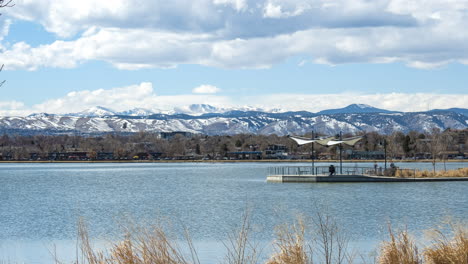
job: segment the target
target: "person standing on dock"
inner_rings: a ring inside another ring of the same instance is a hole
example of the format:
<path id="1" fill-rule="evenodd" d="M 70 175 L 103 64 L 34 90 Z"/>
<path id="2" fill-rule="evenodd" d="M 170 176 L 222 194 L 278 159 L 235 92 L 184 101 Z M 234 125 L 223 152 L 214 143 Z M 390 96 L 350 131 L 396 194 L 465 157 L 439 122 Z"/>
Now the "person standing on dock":
<path id="1" fill-rule="evenodd" d="M 335 174 L 335 169 L 334 165 L 330 165 L 329 168 L 329 174 L 330 172 L 329 176 L 331 176 Z"/>

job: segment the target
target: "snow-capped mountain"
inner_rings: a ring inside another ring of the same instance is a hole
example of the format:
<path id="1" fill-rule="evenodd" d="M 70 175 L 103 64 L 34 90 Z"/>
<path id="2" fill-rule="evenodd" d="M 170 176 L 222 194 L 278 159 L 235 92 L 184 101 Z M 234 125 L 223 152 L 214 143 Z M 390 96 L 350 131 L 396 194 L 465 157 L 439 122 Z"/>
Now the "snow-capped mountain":
<path id="1" fill-rule="evenodd" d="M 376 108 L 372 106 L 364 104 L 352 104 L 343 108 L 335 109 L 324 110 L 317 113 L 318 114 L 346 114 L 365 113 L 398 113 L 395 111 L 391 111 L 383 109 Z"/>
<path id="2" fill-rule="evenodd" d="M 156 113 L 160 113 L 148 109 L 142 108 L 133 108 L 133 109 L 120 112 L 116 113 L 119 115 L 128 116 L 149 116 Z"/>
<path id="3" fill-rule="evenodd" d="M 100 106 L 95 106 L 77 113 L 74 113 L 66 114 L 66 116 L 87 117 L 97 117 L 112 116 L 118 114 L 114 110 Z"/>
<path id="4" fill-rule="evenodd" d="M 468 117 L 468 109 L 460 108 L 452 108 L 448 109 L 438 109 L 430 110 L 430 112 L 448 112 L 446 111 L 452 112 L 459 113 L 464 115 Z"/>
<path id="5" fill-rule="evenodd" d="M 225 112 L 225 110 L 211 105 L 205 104 L 191 104 L 191 105 L 179 107 L 174 108 L 174 113 L 177 114 L 184 114 L 196 116 L 209 113 L 220 113 Z"/>
<path id="6" fill-rule="evenodd" d="M 89 111 L 94 116 L 80 116 L 39 114 L 25 117 L 0 117 L 0 133 L 45 134 L 70 133 L 82 133 L 87 134 L 117 132 L 127 133 L 144 131 L 153 132 L 185 131 L 210 135 L 226 135 L 242 133 L 287 135 L 288 134 L 303 134 L 313 130 L 319 133 L 328 134 L 335 134 L 341 131 L 345 133 L 355 133 L 361 131 L 375 131 L 388 134 L 396 131 L 407 132 L 411 131 L 430 132 L 434 127 L 443 130 L 448 128 L 459 129 L 468 129 L 468 119 L 465 115 L 451 111 L 380 113 L 356 113 L 316 114 L 304 111 L 294 112 L 271 113 L 259 111 L 227 111 L 223 113 L 207 113 L 200 115 L 174 114 L 155 114 L 148 116 L 137 116 L 109 115 L 110 111 L 102 111 Z"/>

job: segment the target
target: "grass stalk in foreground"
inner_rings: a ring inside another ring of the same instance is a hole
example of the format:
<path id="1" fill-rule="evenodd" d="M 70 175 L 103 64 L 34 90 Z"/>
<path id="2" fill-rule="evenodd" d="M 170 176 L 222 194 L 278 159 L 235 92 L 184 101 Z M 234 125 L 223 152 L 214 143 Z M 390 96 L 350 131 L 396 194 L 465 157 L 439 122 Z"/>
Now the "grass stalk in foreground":
<path id="1" fill-rule="evenodd" d="M 79 235 L 80 256 L 74 264 L 200 264 L 197 254 L 189 233 L 184 232 L 189 250 L 182 251 L 176 242 L 170 239 L 160 224 L 149 228 L 135 228 L 126 232 L 123 241 L 110 244 L 110 249 L 103 251 L 94 250 L 86 227 L 81 220 L 78 227 Z M 273 244 L 274 251 L 265 264 L 309 264 L 316 263 L 337 264 L 354 263 L 353 257 L 348 253 L 348 238 L 343 230 L 339 229 L 337 224 L 331 216 L 317 212 L 310 226 L 306 225 L 300 217 L 291 225 L 281 225 L 276 228 L 276 238 Z M 461 224 L 449 224 L 449 228 L 432 229 L 433 238 L 431 244 L 420 251 L 417 244 L 407 231 L 394 232 L 389 224 L 389 240 L 381 243 L 377 264 L 468 264 L 468 228 Z M 252 231 L 249 213 L 242 215 L 240 229 L 228 236 L 228 241 L 224 244 L 227 250 L 224 264 L 259 264 L 260 254 L 257 244 L 251 242 Z M 310 239 L 308 239 L 307 227 L 311 227 Z M 357 263 L 365 263 L 364 259 Z M 450 235 L 446 235 L 447 231 Z"/>
<path id="2" fill-rule="evenodd" d="M 258 263 L 259 253 L 258 245 L 251 241 L 251 237 L 252 229 L 250 218 L 250 210 L 247 210 L 242 216 L 241 225 L 239 229 L 228 235 L 228 242 L 225 242 L 224 245 L 227 251 L 225 258 L 225 262 L 228 264 L 254 264 Z"/>
<path id="3" fill-rule="evenodd" d="M 383 242 L 380 248 L 380 255 L 378 260 L 379 264 L 417 264 L 422 263 L 418 249 L 415 243 L 406 230 L 398 232 L 396 235 L 389 224 L 388 230 L 390 238 L 390 241 Z"/>
<path id="4" fill-rule="evenodd" d="M 446 236 L 440 229 L 433 230 L 433 240 L 431 244 L 424 252 L 424 256 L 426 263 L 433 264 L 468 264 L 468 227 L 464 226 L 461 224 L 448 224 L 452 232 L 453 236 L 451 237 Z"/>
<path id="5" fill-rule="evenodd" d="M 108 251 L 98 251 L 94 250 L 90 242 L 88 231 L 84 223 L 81 220 L 78 227 L 79 243 L 81 254 L 81 258 L 76 261 L 76 264 L 168 264 L 200 264 L 190 236 L 186 232 L 187 243 L 190 250 L 190 256 L 186 257 L 176 242 L 170 239 L 166 233 L 160 225 L 154 226 L 149 229 L 136 229 L 128 231 L 125 235 L 125 239 L 121 242 L 113 243 Z"/>
<path id="6" fill-rule="evenodd" d="M 277 227 L 276 236 L 277 237 L 274 243 L 275 251 L 276 251 L 267 262 L 266 264 L 307 264 L 312 263 L 312 259 L 310 255 L 310 248 L 306 245 L 305 236 L 305 225 L 302 219 L 300 217 L 297 222 L 291 226 L 285 225 L 281 225 Z"/>

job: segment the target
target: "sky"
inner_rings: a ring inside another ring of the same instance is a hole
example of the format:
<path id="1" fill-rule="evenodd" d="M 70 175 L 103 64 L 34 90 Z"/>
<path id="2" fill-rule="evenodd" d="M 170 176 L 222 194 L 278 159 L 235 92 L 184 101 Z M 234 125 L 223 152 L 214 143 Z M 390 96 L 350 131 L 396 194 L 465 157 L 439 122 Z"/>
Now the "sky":
<path id="1" fill-rule="evenodd" d="M 0 63 L 5 64 L 0 76 L 6 81 L 0 88 L 0 116 L 21 116 L 41 112 L 61 114 L 76 112 L 95 106 L 101 106 L 121 111 L 137 108 L 164 110 L 191 104 L 208 104 L 219 107 L 254 107 L 263 109 L 298 110 L 317 111 L 359 103 L 396 111 L 422 111 L 455 107 L 468 108 L 468 0 L 196 0 L 74 1 L 70 0 L 13 0 L 13 6 L 0 8 Z"/>

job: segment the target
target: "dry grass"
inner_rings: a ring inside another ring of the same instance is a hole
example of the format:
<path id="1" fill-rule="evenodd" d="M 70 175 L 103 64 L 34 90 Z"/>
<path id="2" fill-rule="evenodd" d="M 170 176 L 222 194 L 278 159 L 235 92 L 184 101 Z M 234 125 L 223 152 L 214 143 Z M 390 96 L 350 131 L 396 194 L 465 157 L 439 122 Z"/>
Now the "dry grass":
<path id="1" fill-rule="evenodd" d="M 111 243 L 109 249 L 101 251 L 95 250 L 92 244 L 85 224 L 80 220 L 78 227 L 80 256 L 77 256 L 76 264 L 199 264 L 198 256 L 189 234 L 185 231 L 185 237 L 188 245 L 187 250 L 181 250 L 178 244 L 168 236 L 160 224 L 149 228 L 133 228 L 126 231 L 123 241 Z M 298 218 L 292 225 L 285 224 L 276 227 L 276 238 L 273 244 L 274 252 L 265 264 L 302 264 L 323 263 L 329 264 L 350 263 L 354 262 L 348 251 L 348 237 L 344 231 L 338 228 L 337 222 L 329 215 L 318 212 L 312 219 L 311 232 L 307 233 L 307 226 L 302 218 Z M 449 224 L 450 237 L 443 233 L 449 228 L 442 228 L 432 230 L 432 243 L 420 253 L 416 243 L 411 237 L 406 230 L 394 233 L 389 224 L 389 240 L 382 243 L 379 249 L 377 263 L 384 264 L 468 264 L 468 226 L 460 224 Z M 242 216 L 240 228 L 228 236 L 229 240 L 225 244 L 226 250 L 225 264 L 259 264 L 259 251 L 257 245 L 251 242 L 252 229 L 248 211 Z"/>
<path id="2" fill-rule="evenodd" d="M 354 256 L 348 251 L 349 237 L 345 231 L 340 228 L 335 218 L 328 214 L 318 211 L 311 219 L 311 232 L 306 232 L 308 225 L 304 225 L 304 220 L 300 217 L 291 225 L 281 225 L 276 228 L 276 239 L 274 243 L 275 252 L 268 261 L 267 264 L 302 264 L 317 263 L 332 264 L 353 263 Z M 310 242 L 305 238 L 306 234 L 310 234 Z"/>
<path id="3" fill-rule="evenodd" d="M 415 243 L 407 232 L 408 231 L 401 231 L 395 235 L 392 230 L 390 226 L 389 228 L 390 241 L 386 241 L 381 245 L 380 250 L 380 254 L 378 259 L 378 263 L 383 264 L 416 264 L 423 263 L 418 252 L 418 249 Z"/>
<path id="4" fill-rule="evenodd" d="M 423 170 L 422 171 L 418 170 L 397 170 L 396 175 L 396 177 L 409 178 L 416 177 L 416 178 L 437 177 L 468 177 L 468 168 L 461 168 L 459 169 L 443 171 L 437 171 L 434 173 L 433 171 Z"/>
<path id="5" fill-rule="evenodd" d="M 254 264 L 258 263 L 258 256 L 259 254 L 258 245 L 251 242 L 251 234 L 252 230 L 250 218 L 250 212 L 248 209 L 242 216 L 242 220 L 240 228 L 232 233 L 228 235 L 228 242 L 223 244 L 227 251 L 225 261 L 228 264 Z"/>
<path id="6" fill-rule="evenodd" d="M 90 242 L 89 235 L 85 224 L 81 220 L 78 227 L 79 235 L 79 244 L 81 253 L 81 257 L 76 262 L 76 264 L 168 264 L 180 264 L 199 263 L 198 258 L 194 249 L 190 236 L 186 233 L 187 242 L 191 253 L 188 259 L 179 247 L 177 243 L 170 239 L 161 226 L 155 226 L 150 229 L 134 229 L 127 232 L 123 241 L 111 245 L 111 249 L 107 251 L 98 251 L 94 250 Z"/>
<path id="7" fill-rule="evenodd" d="M 266 264 L 305 264 L 312 263 L 312 259 L 309 255 L 311 250 L 307 246 L 305 240 L 305 226 L 303 220 L 299 218 L 297 222 L 291 226 L 285 225 L 278 226 L 276 232 L 277 237 L 274 243 L 275 252 L 272 257 L 268 260 Z"/>
<path id="8" fill-rule="evenodd" d="M 450 238 L 445 235 L 438 229 L 433 230 L 434 236 L 432 243 L 424 252 L 425 262 L 431 264 L 468 264 L 468 227 L 464 226 L 460 224 L 451 224 L 450 226 L 452 231 L 453 237 Z"/>

